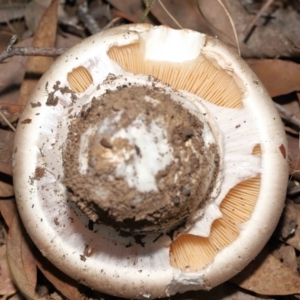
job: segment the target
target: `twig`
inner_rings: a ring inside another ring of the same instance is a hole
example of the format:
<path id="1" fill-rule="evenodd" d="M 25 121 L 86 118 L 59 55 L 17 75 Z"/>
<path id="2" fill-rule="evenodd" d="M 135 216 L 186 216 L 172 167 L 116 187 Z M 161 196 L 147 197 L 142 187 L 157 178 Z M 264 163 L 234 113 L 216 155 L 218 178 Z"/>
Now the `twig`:
<path id="1" fill-rule="evenodd" d="M 112 20 L 104 27 L 100 30 L 101 32 L 111 28 L 115 26 L 117 22 L 118 23 L 122 18 L 121 17 L 117 17 Z"/>
<path id="2" fill-rule="evenodd" d="M 92 34 L 98 33 L 101 30 L 98 24 L 94 18 L 89 12 L 88 10 L 88 6 L 87 1 L 84 1 L 84 2 L 78 5 L 78 18 L 84 25 L 89 31 Z"/>
<path id="3" fill-rule="evenodd" d="M 129 21 L 132 23 L 139 23 L 140 21 L 140 20 L 133 17 L 128 14 L 125 13 L 116 9 L 112 9 L 111 11 L 113 15 L 114 15 Z"/>
<path id="4" fill-rule="evenodd" d="M 13 56 L 41 56 L 54 57 L 58 56 L 62 54 L 70 48 L 52 48 L 30 47 L 13 47 L 13 45 L 16 41 L 17 37 L 15 34 L 11 39 L 7 47 L 4 51 L 0 52 L 0 63 L 1 63 L 6 59 Z M 102 29 L 99 31 L 103 31 L 112 27 L 120 20 L 120 18 L 116 18 L 112 20 Z"/>
<path id="5" fill-rule="evenodd" d="M 30 47 L 7 47 L 7 49 L 1 52 L 0 53 L 0 63 L 1 63 L 6 59 L 13 56 L 42 56 L 53 57 L 58 56 L 64 53 L 69 48 L 50 48 Z"/>
<path id="6" fill-rule="evenodd" d="M 275 105 L 277 109 L 287 121 L 296 126 L 299 128 L 300 128 L 300 118 L 299 118 L 291 112 L 282 106 L 282 105 L 275 103 Z"/>
<path id="7" fill-rule="evenodd" d="M 0 115 L 4 120 L 9 127 L 15 132 L 17 130 L 15 128 L 9 121 L 1 111 L 0 110 Z"/>
<path id="8" fill-rule="evenodd" d="M 146 18 L 148 15 L 151 9 L 155 2 L 155 0 L 144 0 L 144 1 L 146 8 L 144 11 L 142 16 L 140 22 L 143 23 L 145 22 Z"/>
<path id="9" fill-rule="evenodd" d="M 6 49 L 6 51 L 9 51 L 7 52 L 11 51 L 12 48 L 15 43 L 16 43 L 17 39 L 17 35 L 13 35 L 10 39 L 9 43 Z"/>
<path id="10" fill-rule="evenodd" d="M 248 38 L 248 37 L 251 32 L 253 28 L 257 23 L 258 20 L 269 7 L 273 2 L 275 0 L 267 0 L 266 2 L 261 8 L 258 12 L 246 27 L 243 31 L 244 36 L 243 41 L 244 43 Z"/>

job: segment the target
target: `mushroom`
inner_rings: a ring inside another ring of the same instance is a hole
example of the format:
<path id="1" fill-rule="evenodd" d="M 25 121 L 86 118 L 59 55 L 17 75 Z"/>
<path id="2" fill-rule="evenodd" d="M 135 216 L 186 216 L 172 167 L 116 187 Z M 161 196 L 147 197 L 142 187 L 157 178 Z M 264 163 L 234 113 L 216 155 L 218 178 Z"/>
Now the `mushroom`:
<path id="1" fill-rule="evenodd" d="M 277 223 L 283 208 L 288 172 L 286 139 L 280 118 L 264 87 L 242 59 L 231 49 L 216 39 L 190 30 L 176 30 L 163 26 L 154 27 L 146 24 L 133 24 L 110 29 L 88 38 L 59 57 L 40 80 L 21 116 L 16 135 L 13 162 L 15 191 L 19 212 L 29 235 L 45 257 L 65 273 L 93 289 L 112 295 L 129 298 L 150 298 L 163 297 L 191 290 L 208 290 L 237 274 L 257 255 L 269 238 Z"/>

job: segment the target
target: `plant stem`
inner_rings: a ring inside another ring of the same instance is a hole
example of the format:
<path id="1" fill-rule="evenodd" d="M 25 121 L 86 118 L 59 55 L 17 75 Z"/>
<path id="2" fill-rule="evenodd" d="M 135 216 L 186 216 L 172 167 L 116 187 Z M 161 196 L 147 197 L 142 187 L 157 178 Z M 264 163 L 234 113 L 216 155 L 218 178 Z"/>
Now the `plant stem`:
<path id="1" fill-rule="evenodd" d="M 144 1 L 146 8 L 144 11 L 143 16 L 142 16 L 140 21 L 141 23 L 145 23 L 145 20 L 151 9 L 155 2 L 155 0 L 144 0 Z"/>

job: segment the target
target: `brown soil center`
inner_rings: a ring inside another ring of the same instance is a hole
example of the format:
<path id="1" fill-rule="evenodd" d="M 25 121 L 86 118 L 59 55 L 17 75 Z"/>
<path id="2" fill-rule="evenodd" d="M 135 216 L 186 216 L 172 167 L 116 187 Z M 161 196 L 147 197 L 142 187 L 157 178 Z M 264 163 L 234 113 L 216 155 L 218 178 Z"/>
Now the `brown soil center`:
<path id="1" fill-rule="evenodd" d="M 186 109 L 176 102 L 162 90 L 145 87 L 126 87 L 115 91 L 109 91 L 99 99 L 93 99 L 90 107 L 82 111 L 81 115 L 72 122 L 63 155 L 64 162 L 65 182 L 68 189 L 69 197 L 92 221 L 113 226 L 116 230 L 133 234 L 160 233 L 169 231 L 185 223 L 189 215 L 202 206 L 209 192 L 213 186 L 219 163 L 218 149 L 216 145 L 212 144 L 207 147 L 203 140 L 203 123 Z"/>

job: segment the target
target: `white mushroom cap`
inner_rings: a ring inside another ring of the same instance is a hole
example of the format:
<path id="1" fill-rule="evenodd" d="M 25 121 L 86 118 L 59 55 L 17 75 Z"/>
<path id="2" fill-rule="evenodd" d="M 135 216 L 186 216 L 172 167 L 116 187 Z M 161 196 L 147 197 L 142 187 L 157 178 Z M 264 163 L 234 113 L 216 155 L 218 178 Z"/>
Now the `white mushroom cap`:
<path id="1" fill-rule="evenodd" d="M 155 27 L 137 24 L 113 28 L 88 38 L 59 57 L 38 83 L 20 119 L 16 135 L 13 165 L 15 190 L 19 211 L 24 224 L 33 241 L 47 258 L 65 273 L 91 288 L 113 295 L 130 298 L 151 298 L 162 297 L 189 290 L 209 289 L 225 281 L 239 272 L 257 255 L 272 234 L 282 211 L 288 175 L 287 146 L 280 118 L 270 98 L 258 79 L 238 55 L 218 40 L 190 30 L 175 30 L 162 26 Z M 190 216 L 185 228 L 181 229 L 172 239 L 167 235 L 160 236 L 150 234 L 138 241 L 132 236 L 124 237 L 108 225 L 91 223 L 75 204 L 69 201 L 64 180 L 62 156 L 71 123 L 91 102 L 94 97 L 100 98 L 109 90 L 114 91 L 125 85 L 164 88 L 175 102 L 180 103 L 194 115 L 200 115 L 212 132 L 205 131 L 210 143 L 217 143 L 220 153 L 220 171 L 206 204 Z"/>

